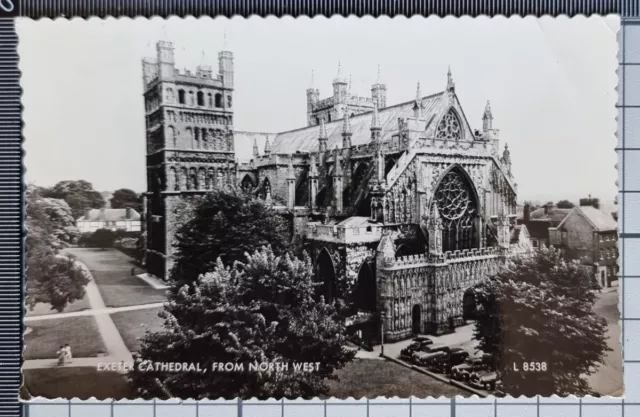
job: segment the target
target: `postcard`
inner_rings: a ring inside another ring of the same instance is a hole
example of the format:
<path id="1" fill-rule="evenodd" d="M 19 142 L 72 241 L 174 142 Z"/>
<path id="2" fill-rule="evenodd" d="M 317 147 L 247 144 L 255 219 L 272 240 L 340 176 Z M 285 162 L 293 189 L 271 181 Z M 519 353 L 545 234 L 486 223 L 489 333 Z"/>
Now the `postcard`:
<path id="1" fill-rule="evenodd" d="M 27 192 L 27 235 L 23 397 L 99 399 L 337 398 L 572 395 L 623 396 L 619 317 L 616 129 L 617 17 L 568 18 L 219 18 L 18 20 Z"/>

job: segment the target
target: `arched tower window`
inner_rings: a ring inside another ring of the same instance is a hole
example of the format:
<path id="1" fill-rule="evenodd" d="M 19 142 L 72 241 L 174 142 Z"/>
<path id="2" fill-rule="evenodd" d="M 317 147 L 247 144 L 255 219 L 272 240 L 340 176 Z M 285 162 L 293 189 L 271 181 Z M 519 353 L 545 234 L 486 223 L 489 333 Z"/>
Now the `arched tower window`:
<path id="1" fill-rule="evenodd" d="M 191 91 L 189 93 L 189 105 L 193 106 L 195 103 L 194 97 L 194 93 L 195 92 Z"/>
<path id="2" fill-rule="evenodd" d="M 458 116 L 453 109 L 449 109 L 449 110 L 440 121 L 437 127 L 436 132 L 436 139 L 453 140 L 458 140 L 462 139 L 462 125 Z"/>
<path id="3" fill-rule="evenodd" d="M 233 96 L 229 95 L 227 97 L 227 107 L 230 108 L 232 107 L 232 97 Z"/>
<path id="4" fill-rule="evenodd" d="M 181 88 L 178 92 L 179 103 L 181 104 L 185 104 L 185 91 L 182 89 Z"/>
<path id="5" fill-rule="evenodd" d="M 202 91 L 198 91 L 197 94 L 197 105 L 199 106 L 203 106 L 205 105 L 204 94 Z"/>
<path id="6" fill-rule="evenodd" d="M 208 93 L 208 106 L 212 108 L 213 106 L 213 97 L 211 93 Z"/>
<path id="7" fill-rule="evenodd" d="M 215 96 L 215 107 L 220 108 L 221 108 L 223 104 L 222 101 L 222 94 L 218 93 Z"/>
<path id="8" fill-rule="evenodd" d="M 478 208 L 476 196 L 472 186 L 464 173 L 456 166 L 448 171 L 442 179 L 434 195 L 434 200 L 437 204 L 443 223 L 442 239 L 443 251 L 463 250 L 477 247 L 477 238 L 476 221 L 478 213 Z"/>

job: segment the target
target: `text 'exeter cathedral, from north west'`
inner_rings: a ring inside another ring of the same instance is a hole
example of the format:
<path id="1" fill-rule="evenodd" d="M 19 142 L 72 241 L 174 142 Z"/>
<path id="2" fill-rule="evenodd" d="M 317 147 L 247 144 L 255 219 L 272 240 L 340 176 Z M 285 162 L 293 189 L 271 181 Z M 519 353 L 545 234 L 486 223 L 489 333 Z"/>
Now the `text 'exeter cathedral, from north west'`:
<path id="1" fill-rule="evenodd" d="M 424 96 L 418 87 L 414 97 L 404 103 L 386 103 L 386 86 L 379 82 L 371 86 L 371 97 L 354 96 L 340 70 L 333 82 L 333 95 L 322 99 L 318 89 L 307 89 L 307 127 L 275 134 L 234 131 L 234 64 L 232 51 L 220 51 L 217 75 L 210 66 L 199 66 L 194 73 L 175 69 L 173 44 L 159 41 L 156 58 L 143 60 L 144 99 L 146 108 L 148 190 L 145 205 L 146 243 L 145 262 L 149 272 L 166 279 L 171 266 L 172 243 L 181 204 L 186 198 L 233 185 L 249 189 L 276 209 L 290 211 L 296 237 L 302 241 L 315 264 L 316 279 L 322 283 L 325 300 L 343 299 L 352 305 L 354 325 L 379 329 L 382 323 L 386 340 L 398 340 L 419 333 L 441 333 L 464 322 L 474 305 L 471 287 L 491 274 L 510 256 L 532 250 L 526 226 L 516 225 L 516 186 L 512 173 L 508 147 L 501 148 L 488 101 L 484 112 L 481 131 L 472 129 L 458 100 L 451 72 L 443 80 L 444 91 Z"/>

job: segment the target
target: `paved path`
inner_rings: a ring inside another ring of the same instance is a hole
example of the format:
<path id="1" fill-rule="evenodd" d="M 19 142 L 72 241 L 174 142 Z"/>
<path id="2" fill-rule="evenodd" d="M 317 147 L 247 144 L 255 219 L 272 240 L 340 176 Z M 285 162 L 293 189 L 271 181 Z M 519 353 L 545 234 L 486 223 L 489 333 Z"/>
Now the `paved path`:
<path id="1" fill-rule="evenodd" d="M 112 320 L 109 314 L 95 314 L 95 320 L 107 351 L 110 354 L 106 357 L 88 358 L 74 358 L 72 363 L 64 365 L 65 367 L 70 366 L 97 366 L 98 363 L 111 362 L 122 362 L 129 363 L 133 362 L 133 358 L 122 337 Z M 86 265 L 79 261 L 76 261 L 85 268 L 91 278 L 85 289 L 91 308 L 88 312 L 95 310 L 101 311 L 108 310 L 104 303 L 94 279 Z M 23 361 L 23 368 L 27 369 L 46 368 L 57 367 L 57 357 L 56 359 L 30 360 Z M 63 313 L 56 316 L 60 317 Z M 82 328 L 77 330 L 81 332 Z"/>
<path id="2" fill-rule="evenodd" d="M 151 303 L 147 304 L 121 307 L 115 307 L 100 309 L 92 309 L 73 312 L 65 313 L 59 313 L 47 315 L 31 316 L 25 318 L 25 322 L 40 320 L 47 320 L 65 318 L 82 316 L 86 316 L 107 315 L 119 312 L 128 311 L 157 308 L 163 307 L 164 303 Z"/>

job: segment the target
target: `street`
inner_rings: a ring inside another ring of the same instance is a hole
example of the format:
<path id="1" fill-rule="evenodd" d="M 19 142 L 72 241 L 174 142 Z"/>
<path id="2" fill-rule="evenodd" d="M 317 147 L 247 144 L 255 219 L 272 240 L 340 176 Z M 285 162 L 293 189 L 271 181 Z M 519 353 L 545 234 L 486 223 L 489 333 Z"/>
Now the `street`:
<path id="1" fill-rule="evenodd" d="M 620 313 L 618 307 L 619 298 L 618 287 L 603 290 L 593 310 L 598 314 L 606 319 L 609 329 L 606 334 L 608 339 L 607 345 L 614 350 L 606 353 L 604 363 L 598 368 L 597 372 L 589 376 L 588 380 L 592 388 L 601 395 L 622 396 L 623 392 L 622 357 L 621 351 L 620 336 Z"/>

